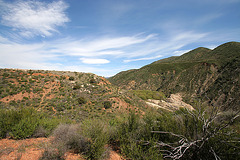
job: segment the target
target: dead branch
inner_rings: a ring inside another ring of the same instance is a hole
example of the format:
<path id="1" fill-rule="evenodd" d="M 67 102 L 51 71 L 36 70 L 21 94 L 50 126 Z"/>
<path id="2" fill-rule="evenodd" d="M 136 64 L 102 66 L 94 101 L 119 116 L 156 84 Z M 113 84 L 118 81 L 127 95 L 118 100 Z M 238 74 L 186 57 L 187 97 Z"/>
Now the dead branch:
<path id="1" fill-rule="evenodd" d="M 224 129 L 233 123 L 240 115 L 239 116 L 240 111 L 239 111 L 233 115 L 231 119 L 227 122 L 222 122 L 218 125 L 217 126 L 213 125 L 216 118 L 220 115 L 220 111 L 219 108 L 214 107 L 211 112 L 209 116 L 205 116 L 205 111 L 201 112 L 201 110 L 198 112 L 191 111 L 187 110 L 187 113 L 192 117 L 193 121 L 195 124 L 195 132 L 193 136 L 189 139 L 187 138 L 183 135 L 176 134 L 171 132 L 161 131 L 151 131 L 151 133 L 168 134 L 180 138 L 178 142 L 170 144 L 171 143 L 157 142 L 155 147 L 167 147 L 171 150 L 161 150 L 163 153 L 163 158 L 179 159 L 183 157 L 190 148 L 195 147 L 196 152 L 197 152 L 202 149 L 204 145 L 210 138 L 214 137 L 220 133 Z M 215 160 L 221 160 L 212 147 L 211 148 L 211 152 L 215 158 Z M 200 134 L 197 128 L 198 126 L 198 121 L 202 122 L 202 133 Z M 225 142 L 234 143 L 239 143 L 240 141 L 236 140 L 238 141 L 227 141 Z M 202 137 L 198 137 L 199 133 Z M 186 115 L 185 113 L 182 114 Z"/>

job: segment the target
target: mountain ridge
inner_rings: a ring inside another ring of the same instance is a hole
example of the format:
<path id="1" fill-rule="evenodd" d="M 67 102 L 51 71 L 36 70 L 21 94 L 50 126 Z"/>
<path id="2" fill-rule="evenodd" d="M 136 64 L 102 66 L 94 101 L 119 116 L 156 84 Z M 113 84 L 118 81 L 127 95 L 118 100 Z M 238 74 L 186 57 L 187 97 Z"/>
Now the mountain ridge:
<path id="1" fill-rule="evenodd" d="M 171 93 L 182 93 L 188 102 L 192 102 L 199 97 L 204 101 L 211 101 L 214 105 L 218 105 L 227 107 L 231 105 L 238 108 L 239 104 L 238 96 L 240 96 L 239 90 L 240 78 L 240 72 L 239 68 L 240 64 L 240 42 L 228 42 L 219 46 L 212 50 L 202 47 L 197 48 L 180 56 L 171 57 L 154 62 L 139 69 L 121 72 L 110 78 L 109 81 L 121 88 L 126 89 L 135 90 L 139 89 L 146 90 L 153 90 L 161 91 L 170 96 Z"/>

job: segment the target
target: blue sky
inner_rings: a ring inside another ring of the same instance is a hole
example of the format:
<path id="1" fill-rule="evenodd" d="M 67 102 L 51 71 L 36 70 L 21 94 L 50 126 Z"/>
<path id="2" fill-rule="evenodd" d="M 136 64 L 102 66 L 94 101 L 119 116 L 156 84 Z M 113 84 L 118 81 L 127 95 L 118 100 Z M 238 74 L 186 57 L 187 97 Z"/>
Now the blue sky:
<path id="1" fill-rule="evenodd" d="M 138 68 L 157 60 L 168 57 L 182 54 L 198 47 L 207 47 L 212 49 L 220 44 L 231 41 L 240 41 L 240 0 L 0 0 L 0 68 L 40 69 L 49 70 L 61 70 L 68 71 L 89 72 L 107 77 L 112 76 L 121 71 L 125 70 Z"/>

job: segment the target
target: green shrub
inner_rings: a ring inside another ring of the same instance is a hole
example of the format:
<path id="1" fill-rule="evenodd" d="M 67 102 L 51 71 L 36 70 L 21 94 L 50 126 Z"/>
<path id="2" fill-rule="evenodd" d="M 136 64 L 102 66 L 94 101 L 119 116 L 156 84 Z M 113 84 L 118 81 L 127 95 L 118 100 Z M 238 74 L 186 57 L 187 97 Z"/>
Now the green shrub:
<path id="1" fill-rule="evenodd" d="M 34 138 L 43 137 L 47 137 L 47 130 L 41 126 L 38 126 L 34 132 L 33 135 Z"/>
<path id="2" fill-rule="evenodd" d="M 84 104 L 88 101 L 83 97 L 79 97 L 77 100 L 79 104 Z"/>
<path id="3" fill-rule="evenodd" d="M 38 112 L 33 108 L 19 108 L 21 109 L 16 109 L 6 110 L 4 109 L 0 110 L 0 138 L 6 138 L 7 134 L 9 133 L 12 138 L 16 139 L 20 139 L 29 137 L 33 136 L 38 137 L 44 136 L 44 137 L 49 135 L 53 130 L 62 120 L 61 120 L 57 118 L 46 117 L 49 115 L 44 115 L 39 112 Z"/>
<path id="4" fill-rule="evenodd" d="M 90 81 L 91 84 L 93 84 L 97 83 L 95 79 L 92 78 Z"/>
<path id="5" fill-rule="evenodd" d="M 60 124 L 62 120 L 57 118 L 48 118 L 44 117 L 46 118 L 42 118 L 39 123 L 39 125 L 36 131 L 35 132 L 35 136 L 40 135 L 42 136 L 40 137 L 46 137 L 50 135 L 56 127 Z"/>
<path id="6" fill-rule="evenodd" d="M 58 152 L 58 157 L 62 157 L 63 154 L 69 150 L 76 152 L 74 153 L 79 153 L 86 157 L 88 159 L 99 159 L 104 158 L 104 156 L 108 154 L 106 154 L 106 150 L 104 146 L 107 144 L 108 140 L 108 132 L 102 122 L 98 120 L 85 120 L 82 125 L 76 125 L 62 124 L 57 127 L 54 131 L 53 134 L 54 140 L 52 148 L 55 148 Z M 51 156 L 52 155 L 48 153 L 50 152 L 46 152 L 47 157 Z"/>
<path id="7" fill-rule="evenodd" d="M 140 119 L 140 117 L 133 112 L 131 112 L 126 120 L 120 123 L 118 127 L 118 133 L 120 144 L 120 148 L 123 154 L 125 154 L 128 158 L 133 159 L 162 159 L 162 157 L 158 148 L 154 147 L 156 145 L 152 142 L 147 142 L 149 141 L 153 141 L 150 139 L 153 139 L 151 132 L 153 128 L 154 119 L 150 115 L 148 118 L 144 119 Z"/>
<path id="8" fill-rule="evenodd" d="M 86 154 L 86 153 L 89 149 L 89 144 L 90 142 L 84 137 L 80 134 L 80 127 L 79 125 L 67 124 L 61 124 L 53 131 L 54 142 L 60 153 L 61 152 L 63 154 L 68 150 L 70 149 L 76 153 Z"/>
<path id="9" fill-rule="evenodd" d="M 30 136 L 38 124 L 39 117 L 38 116 L 37 112 L 32 108 L 21 108 L 23 109 L 9 110 L 1 110 L 0 115 L 0 138 L 5 138 L 7 134 L 7 133 L 11 133 L 11 136 L 16 139 L 20 138 L 24 138 Z M 25 130 L 23 126 L 30 127 Z M 26 134 L 20 132 L 25 132 L 26 130 Z"/>
<path id="10" fill-rule="evenodd" d="M 61 155 L 57 149 L 51 146 L 47 147 L 46 147 L 42 155 L 39 159 L 40 160 L 64 160 L 63 155 Z"/>
<path id="11" fill-rule="evenodd" d="M 21 119 L 21 121 L 12 127 L 10 135 L 15 139 L 21 139 L 26 138 L 32 136 L 37 127 L 38 123 L 38 122 L 37 118 L 33 117 L 28 117 Z"/>
<path id="12" fill-rule="evenodd" d="M 110 101 L 104 101 L 103 104 L 105 109 L 111 108 L 112 105 Z"/>
<path id="13" fill-rule="evenodd" d="M 212 108 L 209 107 L 207 110 L 189 111 L 185 109 L 175 112 L 175 115 L 172 115 L 173 120 L 175 120 L 175 124 L 179 124 L 179 129 L 168 129 L 174 127 L 170 125 L 164 129 L 159 129 L 158 133 L 162 135 L 168 135 L 169 138 L 159 139 L 155 144 L 159 144 L 160 150 L 163 150 L 164 156 L 169 158 L 186 159 L 239 159 L 239 150 L 240 144 L 235 142 L 239 135 L 239 130 L 237 131 L 232 125 L 236 124 L 234 122 L 238 116 L 239 112 L 219 112 L 219 110 L 214 107 Z M 178 148 L 180 149 L 173 149 Z"/>
<path id="14" fill-rule="evenodd" d="M 69 77 L 70 82 L 71 81 L 74 81 L 74 77 L 70 76 L 72 77 Z"/>
<path id="15" fill-rule="evenodd" d="M 22 116 L 21 115 L 19 112 L 20 111 L 12 110 L 0 110 L 0 138 L 6 138 L 8 132 L 10 132 L 13 126 L 17 124 L 21 119 Z"/>
<path id="16" fill-rule="evenodd" d="M 131 92 L 140 98 L 144 100 L 150 99 L 154 99 L 161 100 L 166 98 L 166 96 L 164 95 L 165 94 L 159 91 L 142 90 L 132 90 Z"/>
<path id="17" fill-rule="evenodd" d="M 87 158 L 90 159 L 99 159 L 103 158 L 108 155 L 105 146 L 108 142 L 109 141 L 108 126 L 101 121 L 100 121 L 97 119 L 93 119 L 91 120 L 85 120 L 82 125 L 82 133 L 85 137 L 90 139 L 90 144 L 88 152 L 86 154 Z"/>
<path id="18" fill-rule="evenodd" d="M 76 90 L 81 88 L 81 86 L 79 85 L 75 85 L 73 88 L 73 90 Z"/>
<path id="19" fill-rule="evenodd" d="M 162 156 L 158 149 L 155 146 L 154 148 L 154 143 L 146 143 L 139 141 L 141 142 L 136 142 L 136 140 L 132 137 L 130 137 L 129 141 L 121 146 L 121 151 L 129 158 L 135 160 L 140 160 L 138 159 L 147 160 L 162 160 Z"/>

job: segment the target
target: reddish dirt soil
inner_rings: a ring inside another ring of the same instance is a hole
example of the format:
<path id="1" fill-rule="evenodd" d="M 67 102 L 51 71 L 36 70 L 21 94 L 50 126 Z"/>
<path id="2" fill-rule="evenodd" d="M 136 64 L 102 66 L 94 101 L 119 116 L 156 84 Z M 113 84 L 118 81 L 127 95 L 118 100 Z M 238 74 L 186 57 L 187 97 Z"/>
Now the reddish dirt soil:
<path id="1" fill-rule="evenodd" d="M 8 81 L 12 81 L 14 83 L 12 84 L 18 85 L 19 83 L 16 79 L 10 78 L 9 77 Z"/>
<path id="2" fill-rule="evenodd" d="M 55 95 L 53 94 L 48 95 L 50 96 L 46 96 L 54 90 L 58 90 L 60 88 L 60 84 L 61 83 L 53 81 L 55 82 L 49 82 L 45 84 L 43 90 L 42 95 L 43 95 L 41 99 L 41 103 L 40 104 L 43 102 L 44 98 L 49 99 L 51 99 L 55 97 Z M 7 103 L 13 100 L 18 101 L 18 100 L 22 100 L 25 97 L 32 99 L 33 98 L 37 98 L 39 97 L 39 93 L 34 94 L 33 92 L 28 93 L 26 92 L 24 93 L 20 92 L 20 93 L 10 96 L 12 95 L 10 95 L 1 99 L 0 100 L 1 101 Z"/>
<path id="3" fill-rule="evenodd" d="M 111 151 L 110 154 L 110 156 L 108 160 L 124 160 L 124 158 L 122 158 L 119 154 L 114 151 Z"/>
<path id="4" fill-rule="evenodd" d="M 0 160 L 38 160 L 42 155 L 44 151 L 45 146 L 50 144 L 52 139 L 53 138 L 32 138 L 30 139 L 19 140 L 5 139 L 1 139 L 0 142 Z M 69 160 L 85 160 L 80 156 L 82 155 L 71 153 L 72 152 L 68 152 L 64 154 L 64 159 Z M 108 160 L 124 160 L 119 154 L 114 151 L 110 151 L 110 155 Z"/>
<path id="5" fill-rule="evenodd" d="M 133 107 L 129 105 L 131 104 L 129 104 L 117 97 L 112 97 L 111 100 L 117 102 L 113 104 L 113 106 L 114 108 L 119 107 L 119 109 L 126 109 L 131 108 Z"/>
<path id="6" fill-rule="evenodd" d="M 43 92 L 42 95 L 44 96 L 42 96 L 40 104 L 43 102 L 44 98 L 49 99 L 55 98 L 53 97 L 56 95 L 52 94 L 47 97 L 45 96 L 52 92 L 52 90 L 56 89 L 57 91 L 59 89 L 60 85 L 60 83 L 58 82 L 49 82 L 51 83 L 46 83 L 44 86 Z"/>
<path id="7" fill-rule="evenodd" d="M 108 80 L 102 77 L 100 77 L 102 81 L 97 85 L 104 85 L 111 84 Z"/>
<path id="8" fill-rule="evenodd" d="M 25 92 L 23 95 L 21 91 L 20 93 L 10 96 L 5 97 L 0 100 L 1 101 L 6 103 L 11 101 L 14 100 L 16 101 L 24 99 L 22 98 L 25 97 L 32 99 L 30 98 L 36 98 L 39 96 L 31 92 L 29 93 Z"/>
<path id="9" fill-rule="evenodd" d="M 4 139 L 0 140 L 0 159 L 3 160 L 13 160 L 17 159 L 24 160 L 36 160 L 40 158 L 44 150 L 40 145 L 46 143 L 50 140 L 46 138 L 35 138 L 33 139 L 18 140 Z"/>
<path id="10" fill-rule="evenodd" d="M 109 99 L 111 99 L 111 101 L 115 101 L 115 103 L 113 103 L 113 107 L 116 109 L 118 106 L 119 111 L 125 112 L 129 112 L 129 108 L 131 110 L 136 110 L 134 111 L 139 112 L 140 110 L 140 114 L 144 114 L 145 113 L 134 106 L 132 106 L 132 105 L 117 97 L 113 97 Z"/>

